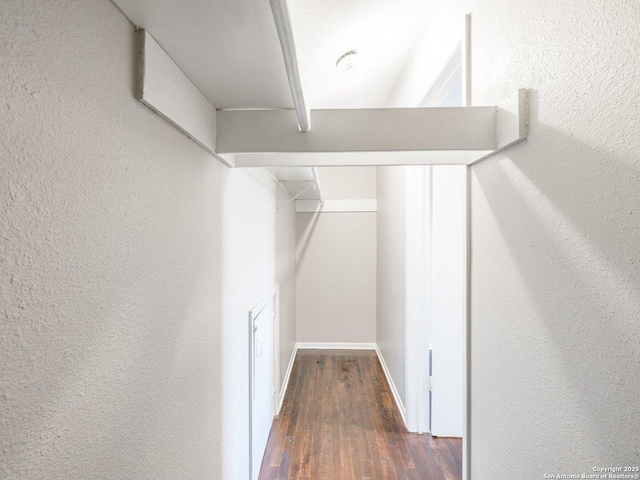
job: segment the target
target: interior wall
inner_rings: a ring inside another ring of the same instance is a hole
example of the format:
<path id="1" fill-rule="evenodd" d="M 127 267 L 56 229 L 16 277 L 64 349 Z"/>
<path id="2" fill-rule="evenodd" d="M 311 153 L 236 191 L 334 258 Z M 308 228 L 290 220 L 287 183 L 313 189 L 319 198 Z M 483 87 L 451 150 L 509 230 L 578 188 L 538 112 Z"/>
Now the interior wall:
<path id="1" fill-rule="evenodd" d="M 376 326 L 378 347 L 379 347 L 402 402 L 406 404 L 406 306 L 406 167 L 377 167 L 377 197 L 378 201 L 377 224 L 377 281 L 378 285 Z"/>
<path id="2" fill-rule="evenodd" d="M 639 129 L 640 11 L 636 2 L 557 2 L 546 0 L 515 2 L 485 0 L 473 2 L 473 83 L 475 104 L 494 104 L 522 87 L 530 88 L 529 140 L 472 167 L 471 402 L 471 462 L 473 479 L 518 477 L 541 478 L 544 474 L 593 473 L 593 467 L 637 465 L 640 458 L 640 390 L 639 319 L 640 305 L 640 196 Z"/>
<path id="3" fill-rule="evenodd" d="M 375 199 L 377 195 L 376 191 L 377 187 L 376 182 L 377 171 L 376 167 L 318 167 L 317 169 L 322 191 L 323 197 L 327 199 Z"/>
<path id="4" fill-rule="evenodd" d="M 332 212 L 328 213 L 296 213 L 297 285 L 296 307 L 297 313 L 297 342 L 327 342 L 372 343 L 376 340 L 376 212 Z M 376 167 L 332 168 L 328 167 L 317 169 L 324 199 L 335 199 L 376 198 Z"/>
<path id="5" fill-rule="evenodd" d="M 0 478 L 58 479 L 91 478 L 246 478 L 248 474 L 248 400 L 248 367 L 248 310 L 281 279 L 285 315 L 280 319 L 290 347 L 294 328 L 291 303 L 291 264 L 276 268 L 275 257 L 293 242 L 293 209 L 278 213 L 278 228 L 290 231 L 277 238 L 274 183 L 258 171 L 230 170 L 134 99 L 135 31 L 112 3 L 106 0 L 47 2 L 10 0 L 2 3 L 0 37 L 4 52 L 1 62 L 0 169 L 0 307 L 3 333 L 0 337 Z"/>
<path id="6" fill-rule="evenodd" d="M 296 341 L 296 223 L 295 200 L 282 207 L 277 211 L 276 226 L 276 277 L 280 293 L 280 331 L 279 372 L 280 376 L 278 384 L 282 386 Z"/>

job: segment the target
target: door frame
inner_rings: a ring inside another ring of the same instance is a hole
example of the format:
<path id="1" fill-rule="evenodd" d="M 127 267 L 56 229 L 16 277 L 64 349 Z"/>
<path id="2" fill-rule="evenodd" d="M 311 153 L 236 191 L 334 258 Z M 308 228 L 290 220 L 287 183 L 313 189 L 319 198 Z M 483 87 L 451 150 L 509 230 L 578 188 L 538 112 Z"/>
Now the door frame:
<path id="1" fill-rule="evenodd" d="M 427 186 L 430 182 L 431 170 L 428 166 L 407 166 L 405 171 L 406 199 L 406 288 L 405 307 L 406 323 L 405 327 L 406 363 L 406 425 L 409 431 L 420 433 L 429 433 L 429 410 L 428 406 L 429 380 L 428 329 L 428 309 L 430 302 L 430 269 L 427 265 L 429 258 L 430 242 L 429 233 L 431 200 Z"/>
<path id="2" fill-rule="evenodd" d="M 248 352 L 249 380 L 249 420 L 248 424 L 249 428 L 249 479 L 253 480 L 254 476 L 253 465 L 254 461 L 253 456 L 253 426 L 254 422 L 253 415 L 254 405 L 255 359 L 254 354 L 255 348 L 254 321 L 263 310 L 271 303 L 273 307 L 274 316 L 273 321 L 274 346 L 273 385 L 274 390 L 273 397 L 273 417 L 277 412 L 280 386 L 279 383 L 279 357 L 280 353 L 279 348 L 279 325 L 280 321 L 279 294 L 279 284 L 277 284 L 248 312 L 248 343 L 249 347 Z"/>
<path id="3" fill-rule="evenodd" d="M 406 426 L 411 431 L 424 433 L 428 431 L 429 424 L 428 397 L 429 377 L 428 338 L 427 334 L 429 282 L 427 265 L 429 244 L 427 225 L 430 220 L 428 216 L 431 198 L 426 193 L 425 187 L 430 181 L 430 169 L 423 167 L 425 171 L 424 177 L 407 175 L 407 202 L 411 202 L 411 208 L 407 208 L 407 256 L 411 261 L 407 262 L 406 335 Z M 462 480 L 471 480 L 470 452 L 471 420 L 470 356 L 471 298 L 471 168 L 466 168 L 466 254 L 463 262 L 467 277 L 465 282 L 466 314 L 463 326 L 463 426 L 462 449 Z M 471 106 L 471 15 L 467 14 L 464 19 L 463 37 L 446 63 L 436 81 L 422 98 L 429 103 L 442 97 L 444 88 L 451 83 L 452 73 L 461 68 L 462 80 L 462 106 Z M 415 236 L 414 240 L 409 240 L 409 236 Z"/>

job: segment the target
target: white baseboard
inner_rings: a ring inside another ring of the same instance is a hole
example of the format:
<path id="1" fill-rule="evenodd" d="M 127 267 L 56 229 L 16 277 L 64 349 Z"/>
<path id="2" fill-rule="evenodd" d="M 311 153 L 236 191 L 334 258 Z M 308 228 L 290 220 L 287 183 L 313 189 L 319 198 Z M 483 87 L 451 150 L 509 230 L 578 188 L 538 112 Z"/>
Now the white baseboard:
<path id="1" fill-rule="evenodd" d="M 407 424 L 406 419 L 406 409 L 403 404 L 401 398 L 389 371 L 381 351 L 376 344 L 374 348 L 377 354 L 379 360 L 392 393 L 402 418 L 405 425 Z"/>
<path id="2" fill-rule="evenodd" d="M 287 369 L 284 380 L 279 393 L 279 398 L 277 399 L 276 414 L 277 416 L 280 412 L 284 399 L 287 389 L 296 355 L 298 347 L 297 342 L 294 346 Z"/>
<path id="3" fill-rule="evenodd" d="M 320 349 L 343 350 L 374 350 L 377 355 L 392 393 L 395 401 L 404 423 L 406 427 L 406 409 L 402 402 L 401 398 L 390 373 L 381 351 L 376 343 L 356 343 L 334 342 L 297 342 L 294 349 L 283 387 L 285 389 L 288 382 L 295 355 L 298 350 L 307 349 Z M 279 411 L 284 395 L 283 393 L 279 402 Z"/>
<path id="4" fill-rule="evenodd" d="M 348 350 L 376 350 L 377 347 L 375 343 L 356 343 L 334 342 L 299 342 L 295 345 L 297 349 L 325 349 Z"/>

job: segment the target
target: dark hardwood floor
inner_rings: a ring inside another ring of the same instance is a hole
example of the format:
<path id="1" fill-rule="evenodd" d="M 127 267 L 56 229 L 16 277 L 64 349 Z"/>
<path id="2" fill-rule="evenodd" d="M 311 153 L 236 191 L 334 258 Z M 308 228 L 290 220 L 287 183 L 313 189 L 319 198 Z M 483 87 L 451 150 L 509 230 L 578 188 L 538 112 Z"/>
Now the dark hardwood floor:
<path id="1" fill-rule="evenodd" d="M 260 480 L 288 479 L 295 480 L 359 480 L 366 479 L 461 480 L 461 440 L 413 434 L 406 431 L 376 355 L 374 351 L 316 350 L 298 350 L 281 413 L 274 421 L 260 473 Z"/>

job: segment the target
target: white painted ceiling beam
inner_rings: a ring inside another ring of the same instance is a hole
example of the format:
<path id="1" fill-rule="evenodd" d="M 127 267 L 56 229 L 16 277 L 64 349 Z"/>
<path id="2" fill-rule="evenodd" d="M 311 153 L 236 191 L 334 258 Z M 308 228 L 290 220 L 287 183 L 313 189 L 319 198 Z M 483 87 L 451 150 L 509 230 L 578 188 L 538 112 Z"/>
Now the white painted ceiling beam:
<path id="1" fill-rule="evenodd" d="M 344 166 L 382 166 L 405 165 L 468 165 L 487 155 L 491 154 L 493 150 L 466 151 L 462 150 L 450 150 L 448 151 L 399 151 L 377 152 L 334 152 L 330 153 L 318 152 L 297 153 L 293 152 L 275 153 L 244 153 L 235 155 L 235 167 L 303 167 L 316 166 L 321 167 Z"/>
<path id="2" fill-rule="evenodd" d="M 508 101 L 496 107 L 312 110 L 313 132 L 300 132 L 295 110 L 216 110 L 188 78 L 146 31 L 140 31 L 139 40 L 136 96 L 145 105 L 229 166 L 255 167 L 296 166 L 412 165 L 423 164 L 472 164 L 525 139 L 527 135 L 527 90 L 521 89 Z"/>
<path id="3" fill-rule="evenodd" d="M 228 165 L 233 166 L 232 156 L 221 156 L 217 154 L 216 145 L 216 110 L 198 89 L 147 31 L 139 29 L 138 34 L 136 93 L 137 99 L 166 121 L 190 138 L 206 150 Z"/>
<path id="4" fill-rule="evenodd" d="M 442 108 L 361 109 L 311 110 L 311 121 L 314 129 L 307 133 L 300 132 L 297 125 L 297 117 L 294 110 L 222 110 L 217 112 L 217 151 L 223 153 L 316 152 L 447 150 L 492 150 L 496 148 L 496 107 L 448 107 Z"/>
<path id="5" fill-rule="evenodd" d="M 342 151 L 324 152 L 311 150 L 300 152 L 285 151 L 258 153 L 239 153 L 235 155 L 235 162 L 237 167 L 286 166 L 378 166 L 401 165 L 471 165 L 526 139 L 528 134 L 528 102 L 526 89 L 520 89 L 509 99 L 497 107 L 459 107 L 453 110 L 465 112 L 479 108 L 492 109 L 495 113 L 492 147 L 461 150 L 462 142 L 449 145 L 450 148 L 441 148 L 437 150 L 407 151 L 399 151 L 392 148 L 380 148 L 376 151 Z M 421 112 L 435 112 L 452 109 L 428 108 L 426 109 L 406 109 Z M 389 138 L 389 131 L 381 128 L 377 135 L 384 138 Z M 472 135 L 472 130 L 463 130 L 459 136 Z M 387 141 L 390 143 L 399 139 L 407 141 L 406 137 L 395 137 Z M 219 110 L 218 117 L 220 127 L 221 112 Z M 414 131 L 414 135 L 419 135 L 419 131 Z M 218 139 L 219 145 L 221 140 L 219 135 Z"/>

